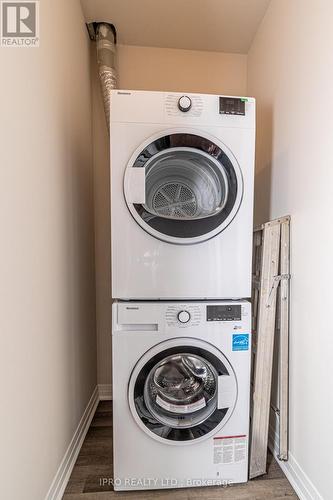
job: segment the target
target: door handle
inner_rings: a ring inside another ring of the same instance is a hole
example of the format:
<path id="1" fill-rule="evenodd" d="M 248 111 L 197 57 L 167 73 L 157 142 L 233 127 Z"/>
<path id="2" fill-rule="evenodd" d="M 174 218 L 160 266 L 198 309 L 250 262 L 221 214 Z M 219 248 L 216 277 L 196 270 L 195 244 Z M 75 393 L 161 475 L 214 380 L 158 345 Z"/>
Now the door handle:
<path id="1" fill-rule="evenodd" d="M 146 200 L 145 191 L 145 167 L 130 167 L 127 169 L 125 183 L 126 181 L 126 198 L 129 203 L 133 203 L 144 204 Z"/>
<path id="2" fill-rule="evenodd" d="M 218 378 L 218 395 L 217 408 L 220 409 L 228 408 L 233 406 L 235 402 L 237 389 L 235 380 L 234 376 L 226 375 L 219 375 Z"/>

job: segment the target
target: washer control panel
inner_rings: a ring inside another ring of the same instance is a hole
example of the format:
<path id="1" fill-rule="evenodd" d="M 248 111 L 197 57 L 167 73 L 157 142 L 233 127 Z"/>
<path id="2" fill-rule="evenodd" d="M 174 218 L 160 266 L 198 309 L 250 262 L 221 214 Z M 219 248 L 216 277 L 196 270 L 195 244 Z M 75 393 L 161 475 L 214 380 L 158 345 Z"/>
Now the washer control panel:
<path id="1" fill-rule="evenodd" d="M 201 320 L 201 316 L 200 307 L 195 304 L 188 304 L 184 305 L 175 303 L 167 307 L 166 314 L 166 322 L 168 326 L 173 327 L 179 327 L 198 326 Z"/>
<path id="2" fill-rule="evenodd" d="M 225 305 L 218 304 L 214 305 L 207 305 L 206 312 L 206 321 L 241 321 L 242 317 L 241 310 L 241 304 L 229 304 Z"/>

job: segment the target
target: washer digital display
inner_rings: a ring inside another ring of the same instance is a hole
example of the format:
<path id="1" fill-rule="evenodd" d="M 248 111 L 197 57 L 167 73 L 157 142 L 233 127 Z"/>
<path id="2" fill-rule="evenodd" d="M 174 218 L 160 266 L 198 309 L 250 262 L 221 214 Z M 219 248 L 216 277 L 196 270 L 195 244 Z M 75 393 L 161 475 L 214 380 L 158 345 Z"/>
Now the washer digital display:
<path id="1" fill-rule="evenodd" d="M 241 321 L 241 305 L 234 304 L 230 304 L 226 305 L 207 305 L 207 321 Z"/>

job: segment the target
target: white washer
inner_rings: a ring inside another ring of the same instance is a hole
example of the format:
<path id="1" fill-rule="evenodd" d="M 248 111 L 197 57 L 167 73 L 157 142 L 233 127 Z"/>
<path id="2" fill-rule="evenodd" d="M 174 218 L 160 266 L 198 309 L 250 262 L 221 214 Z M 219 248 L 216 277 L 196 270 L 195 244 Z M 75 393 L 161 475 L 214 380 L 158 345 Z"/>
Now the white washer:
<path id="1" fill-rule="evenodd" d="M 255 102 L 253 98 L 242 98 L 211 95 L 114 90 L 111 97 L 111 219 L 112 243 L 112 294 L 115 299 L 214 299 L 250 297 L 255 125 Z"/>
<path id="2" fill-rule="evenodd" d="M 114 302 L 113 307 L 113 413 L 114 459 L 114 489 L 119 490 L 153 489 L 213 485 L 246 482 L 248 475 L 248 450 L 251 340 L 250 328 L 251 306 L 247 301 L 217 301 L 213 302 Z"/>

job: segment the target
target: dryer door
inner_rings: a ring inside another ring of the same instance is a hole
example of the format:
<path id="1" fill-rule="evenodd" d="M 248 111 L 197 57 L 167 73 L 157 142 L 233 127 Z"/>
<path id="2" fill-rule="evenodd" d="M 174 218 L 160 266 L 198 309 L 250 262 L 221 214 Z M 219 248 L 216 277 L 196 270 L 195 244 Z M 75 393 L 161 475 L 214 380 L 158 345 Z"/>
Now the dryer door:
<path id="1" fill-rule="evenodd" d="M 124 180 L 124 191 L 127 204 L 133 216 L 143 229 L 157 238 L 171 243 L 188 244 L 204 241 L 221 232 L 234 218 L 239 208 L 243 192 L 242 176 L 238 163 L 231 152 L 214 138 L 194 134 L 187 132 L 172 133 L 152 139 L 135 153 L 127 167 Z"/>
<path id="2" fill-rule="evenodd" d="M 214 433 L 226 423 L 233 411 L 237 397 L 237 384 L 234 372 L 228 361 L 220 351 L 209 343 L 197 339 L 182 338 L 166 341 L 149 350 L 139 361 L 133 370 L 129 384 L 129 404 L 134 418 L 141 428 L 152 437 L 158 440 L 172 444 L 196 442 L 205 439 Z"/>

